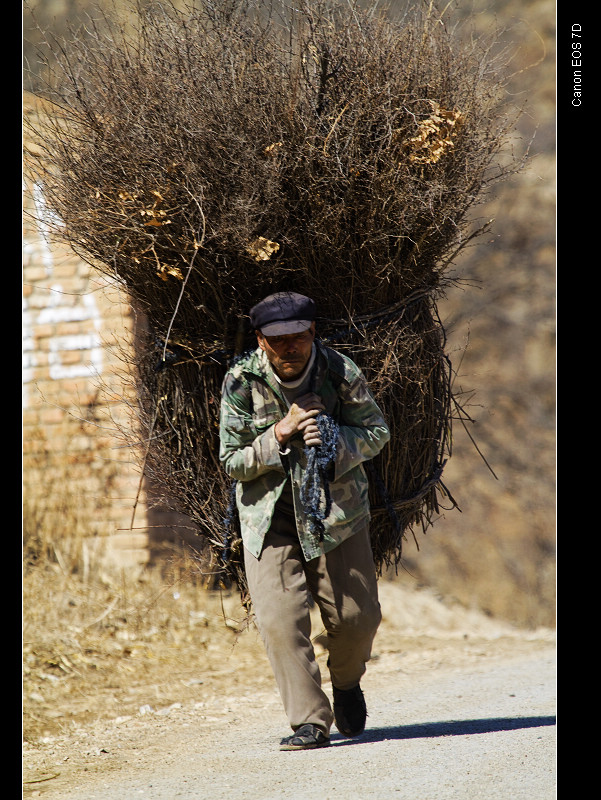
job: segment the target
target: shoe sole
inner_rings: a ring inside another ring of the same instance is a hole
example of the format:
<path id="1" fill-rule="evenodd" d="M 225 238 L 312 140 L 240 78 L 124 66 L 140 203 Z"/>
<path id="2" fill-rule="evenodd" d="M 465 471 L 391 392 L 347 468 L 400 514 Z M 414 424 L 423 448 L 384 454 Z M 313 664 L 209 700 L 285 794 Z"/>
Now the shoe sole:
<path id="1" fill-rule="evenodd" d="M 284 744 L 280 745 L 280 750 L 282 751 L 303 750 L 316 749 L 329 746 L 331 741 L 327 740 L 327 741 L 319 743 L 307 744 L 296 745 L 290 744 Z"/>

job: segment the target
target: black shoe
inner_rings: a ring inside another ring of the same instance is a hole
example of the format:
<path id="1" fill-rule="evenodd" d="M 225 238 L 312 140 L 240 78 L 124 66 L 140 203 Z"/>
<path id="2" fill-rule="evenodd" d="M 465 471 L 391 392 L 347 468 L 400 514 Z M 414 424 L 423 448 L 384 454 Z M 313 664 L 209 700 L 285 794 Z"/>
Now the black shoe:
<path id="1" fill-rule="evenodd" d="M 280 750 L 294 750 L 313 749 L 330 745 L 330 739 L 318 728 L 314 725 L 310 724 L 304 724 L 297 729 L 292 735 L 281 740 L 280 746 Z"/>
<path id="2" fill-rule="evenodd" d="M 354 737 L 359 735 L 364 731 L 367 714 L 365 699 L 359 684 L 350 690 L 340 690 L 333 686 L 333 697 L 334 701 L 333 706 L 336 727 L 340 733 L 348 737 Z"/>

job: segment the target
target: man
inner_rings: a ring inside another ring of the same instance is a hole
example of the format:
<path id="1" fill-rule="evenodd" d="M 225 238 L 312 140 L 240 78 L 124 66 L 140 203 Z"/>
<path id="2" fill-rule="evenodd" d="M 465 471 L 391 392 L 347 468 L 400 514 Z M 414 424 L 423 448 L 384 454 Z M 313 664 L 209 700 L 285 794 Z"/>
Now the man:
<path id="1" fill-rule="evenodd" d="M 245 572 L 253 608 L 293 734 L 282 740 L 280 750 L 307 749 L 329 745 L 332 722 L 344 736 L 357 736 L 364 731 L 367 711 L 360 683 L 381 618 L 376 576 L 369 536 L 368 484 L 362 463 L 374 457 L 390 439 L 388 428 L 359 368 L 348 358 L 316 341 L 314 300 L 290 291 L 268 296 L 250 310 L 250 318 L 259 346 L 230 369 L 223 381 L 220 428 L 220 460 L 227 473 L 236 481 L 236 499 L 244 548 Z M 319 498 L 327 497 L 326 512 L 314 520 L 307 509 L 306 482 L 311 454 L 322 451 L 325 431 L 335 432 L 327 466 L 320 472 Z M 311 641 L 309 592 L 318 606 L 327 634 L 328 666 L 332 682 L 333 706 L 321 687 L 321 677 Z"/>

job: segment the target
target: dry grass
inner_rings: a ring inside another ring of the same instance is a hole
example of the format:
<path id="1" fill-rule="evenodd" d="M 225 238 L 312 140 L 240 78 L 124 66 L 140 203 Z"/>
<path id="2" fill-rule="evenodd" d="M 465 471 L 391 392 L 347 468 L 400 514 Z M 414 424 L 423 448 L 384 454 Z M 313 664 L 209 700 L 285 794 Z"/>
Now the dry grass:
<path id="1" fill-rule="evenodd" d="M 23 528 L 23 733 L 26 741 L 62 731 L 102 715 L 136 713 L 144 704 L 167 705 L 178 698 L 182 679 L 224 671 L 223 658 L 233 646 L 238 628 L 243 628 L 246 620 L 237 595 L 206 591 L 206 561 L 192 549 L 178 548 L 155 569 L 132 568 L 119 570 L 104 560 L 99 538 L 92 535 L 89 509 L 94 507 L 101 520 L 104 512 L 97 499 L 108 493 L 113 476 L 111 462 L 103 462 L 94 487 L 81 485 L 74 478 L 77 464 L 63 453 L 54 453 L 41 434 L 31 440 L 24 478 Z M 64 451 L 69 451 L 69 436 L 62 440 Z"/>
<path id="2" fill-rule="evenodd" d="M 87 492 L 73 488 L 72 483 L 60 469 L 44 470 L 48 457 L 42 453 L 38 458 L 38 469 L 29 468 L 25 474 L 23 528 L 23 733 L 26 740 L 51 735 L 100 716 L 138 713 L 142 705 L 164 706 L 180 698 L 181 681 L 224 672 L 223 660 L 234 644 L 238 631 L 247 624 L 238 595 L 207 591 L 206 561 L 191 549 L 179 548 L 152 570 L 136 567 L 119 570 L 105 559 L 88 527 L 82 523 L 82 507 L 90 498 Z M 35 476 L 46 474 L 47 480 L 38 482 Z"/>
<path id="3" fill-rule="evenodd" d="M 181 699 L 182 683 L 210 687 L 215 679 L 227 672 L 230 682 L 237 683 L 227 659 L 235 644 L 239 629 L 245 625 L 239 596 L 206 591 L 198 567 L 192 562 L 186 564 L 180 557 L 177 569 L 109 571 L 91 570 L 85 578 L 79 573 L 70 573 L 57 563 L 41 564 L 25 573 L 23 584 L 24 607 L 23 644 L 24 673 L 23 734 L 26 741 L 64 731 L 100 717 L 138 714 L 144 705 L 157 710 Z"/>

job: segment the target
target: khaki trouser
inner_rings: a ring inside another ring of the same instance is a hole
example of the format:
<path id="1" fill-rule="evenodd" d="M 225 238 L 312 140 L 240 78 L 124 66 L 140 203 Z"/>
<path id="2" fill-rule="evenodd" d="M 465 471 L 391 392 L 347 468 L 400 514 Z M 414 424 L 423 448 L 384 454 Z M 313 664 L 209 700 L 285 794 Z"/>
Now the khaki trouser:
<path id="1" fill-rule="evenodd" d="M 334 720 L 330 700 L 321 688 L 321 677 L 311 640 L 309 591 L 318 605 L 327 634 L 328 664 L 333 686 L 343 690 L 357 686 L 364 672 L 370 656 L 372 643 L 381 620 L 376 577 L 367 524 L 364 530 L 355 534 L 328 553 L 310 561 L 305 561 L 297 537 L 293 517 L 276 513 L 259 559 L 244 550 L 247 582 L 257 622 L 292 730 L 308 723 L 316 725 L 327 735 Z"/>

